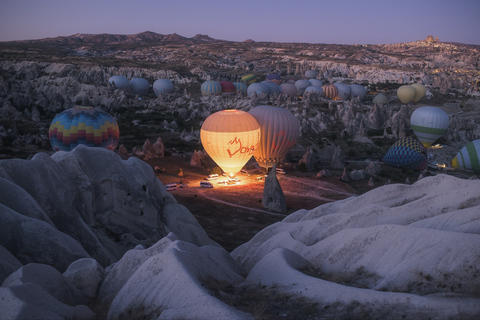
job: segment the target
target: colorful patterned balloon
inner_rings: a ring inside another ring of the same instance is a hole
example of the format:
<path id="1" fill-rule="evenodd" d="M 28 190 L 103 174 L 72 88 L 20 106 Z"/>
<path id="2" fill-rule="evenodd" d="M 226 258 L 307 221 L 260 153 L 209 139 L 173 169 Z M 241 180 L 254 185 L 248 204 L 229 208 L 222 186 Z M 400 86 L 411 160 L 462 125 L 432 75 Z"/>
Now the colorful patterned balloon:
<path id="1" fill-rule="evenodd" d="M 245 76 L 241 77 L 241 82 L 243 82 L 247 84 L 248 85 L 249 85 L 256 82 L 256 75 L 252 74 L 247 74 L 249 75 L 243 75 Z"/>
<path id="2" fill-rule="evenodd" d="M 49 129 L 49 137 L 52 148 L 56 151 L 72 151 L 77 145 L 82 144 L 91 147 L 101 147 L 115 151 L 119 141 L 119 128 L 117 123 L 113 117 L 108 113 L 98 108 L 80 106 L 76 106 L 59 113 L 53 120 Z"/>
<path id="3" fill-rule="evenodd" d="M 235 87 L 238 92 L 245 92 L 245 93 L 247 92 L 247 88 L 248 88 L 246 84 L 242 82 L 235 82 L 233 83 Z"/>
<path id="4" fill-rule="evenodd" d="M 409 137 L 407 138 L 401 139 L 394 143 L 383 158 L 384 163 L 390 166 L 401 168 L 424 170 L 427 166 L 427 162 L 426 149 L 419 140 L 413 137 Z"/>
<path id="5" fill-rule="evenodd" d="M 271 81 L 278 85 L 280 85 L 282 79 L 280 75 L 275 73 L 274 73 L 266 75 L 266 79 L 267 81 Z"/>

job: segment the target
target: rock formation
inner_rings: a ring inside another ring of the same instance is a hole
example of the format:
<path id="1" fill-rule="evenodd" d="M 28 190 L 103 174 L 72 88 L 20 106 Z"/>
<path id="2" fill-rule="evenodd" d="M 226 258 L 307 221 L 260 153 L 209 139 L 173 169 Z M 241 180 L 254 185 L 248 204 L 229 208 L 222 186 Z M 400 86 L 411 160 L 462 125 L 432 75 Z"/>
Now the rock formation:
<path id="1" fill-rule="evenodd" d="M 262 203 L 263 207 L 271 211 L 282 213 L 285 213 L 287 210 L 286 200 L 282 189 L 278 180 L 276 176 L 276 165 L 274 165 L 268 175 L 265 179 L 265 181 L 262 199 Z"/>

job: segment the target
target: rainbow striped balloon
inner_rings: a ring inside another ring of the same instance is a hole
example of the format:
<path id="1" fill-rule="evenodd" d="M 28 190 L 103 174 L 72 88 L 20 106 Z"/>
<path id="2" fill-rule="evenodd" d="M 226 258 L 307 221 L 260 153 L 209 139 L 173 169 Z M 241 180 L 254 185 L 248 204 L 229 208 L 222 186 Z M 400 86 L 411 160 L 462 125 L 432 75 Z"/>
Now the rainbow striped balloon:
<path id="1" fill-rule="evenodd" d="M 49 137 L 52 148 L 56 151 L 72 151 L 77 145 L 82 144 L 91 147 L 100 147 L 112 150 L 116 149 L 119 141 L 119 128 L 117 123 L 113 117 L 108 113 L 98 108 L 80 106 L 76 106 L 59 113 L 53 120 L 49 129 Z"/>
<path id="2" fill-rule="evenodd" d="M 245 76 L 241 77 L 241 82 L 243 82 L 247 84 L 248 85 L 249 85 L 256 82 L 256 75 L 252 74 L 247 74 L 249 75 L 243 75 Z"/>
<path id="3" fill-rule="evenodd" d="M 480 162 L 479 158 L 480 154 L 480 140 L 475 140 L 468 143 L 460 150 L 452 161 L 451 165 L 455 168 L 471 170 L 480 170 Z"/>
<path id="4" fill-rule="evenodd" d="M 220 95 L 222 92 L 222 87 L 220 83 L 216 81 L 215 81 L 207 80 L 209 81 L 205 81 L 201 86 L 201 91 L 203 96 L 216 95 Z"/>

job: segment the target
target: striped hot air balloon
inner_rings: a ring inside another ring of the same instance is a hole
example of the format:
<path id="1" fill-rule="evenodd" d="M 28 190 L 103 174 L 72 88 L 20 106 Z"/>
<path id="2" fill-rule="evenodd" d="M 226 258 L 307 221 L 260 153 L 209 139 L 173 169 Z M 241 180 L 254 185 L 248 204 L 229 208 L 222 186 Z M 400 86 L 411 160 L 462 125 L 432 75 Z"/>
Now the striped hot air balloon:
<path id="1" fill-rule="evenodd" d="M 280 162 L 286 154 L 295 144 L 299 136 L 300 130 L 300 126 L 299 122 L 289 110 L 283 108 L 263 105 L 253 108 L 249 112 L 257 121 L 260 126 L 261 133 L 259 146 L 255 149 L 254 156 L 259 166 L 264 168 L 271 167 L 276 163 Z"/>
<path id="2" fill-rule="evenodd" d="M 235 82 L 233 83 L 237 91 L 241 92 L 245 92 L 246 94 L 248 86 L 245 83 L 241 82 Z"/>
<path id="3" fill-rule="evenodd" d="M 328 85 L 324 85 L 322 88 L 324 92 L 325 98 L 333 100 L 337 99 L 338 93 L 337 87 L 335 85 L 331 84 L 326 84 Z"/>
<path id="4" fill-rule="evenodd" d="M 207 80 L 209 81 L 205 81 L 201 86 L 201 91 L 203 96 L 216 95 L 220 95 L 222 92 L 222 88 L 219 82 L 215 81 Z"/>
<path id="5" fill-rule="evenodd" d="M 475 140 L 468 143 L 460 150 L 454 158 L 451 163 L 452 167 L 460 169 L 475 170 L 480 170 L 480 160 L 479 162 L 480 154 L 480 138 L 479 140 Z"/>
<path id="6" fill-rule="evenodd" d="M 82 144 L 91 147 L 101 147 L 112 150 L 116 149 L 119 141 L 119 128 L 117 123 L 113 117 L 108 113 L 98 108 L 80 106 L 76 106 L 60 113 L 52 120 L 49 130 L 49 137 L 52 148 L 56 151 L 72 151 L 77 145 Z"/>
<path id="7" fill-rule="evenodd" d="M 383 158 L 383 162 L 388 165 L 399 168 L 414 169 L 422 170 L 426 169 L 427 165 L 427 161 L 426 150 L 424 146 L 417 139 L 413 137 L 406 137 L 408 138 L 401 139 L 394 143 Z"/>
<path id="8" fill-rule="evenodd" d="M 260 135 L 260 127 L 254 117 L 243 111 L 231 109 L 233 110 L 227 110 L 219 111 L 209 116 L 204 122 L 201 128 L 200 134 L 201 142 L 207 153 L 220 167 L 225 172 L 229 174 L 239 172 L 252 156 L 259 143 Z"/>
<path id="9" fill-rule="evenodd" d="M 412 114 L 410 120 L 411 127 L 417 137 L 423 145 L 427 148 L 432 144 L 440 137 L 445 133 L 448 128 L 449 124 L 449 118 L 446 112 L 439 108 L 428 106 L 417 108 Z"/>
<path id="10" fill-rule="evenodd" d="M 241 82 L 243 82 L 247 84 L 247 86 L 251 84 L 256 82 L 256 75 L 252 74 L 247 74 L 249 75 L 243 75 L 245 76 L 241 77 Z"/>

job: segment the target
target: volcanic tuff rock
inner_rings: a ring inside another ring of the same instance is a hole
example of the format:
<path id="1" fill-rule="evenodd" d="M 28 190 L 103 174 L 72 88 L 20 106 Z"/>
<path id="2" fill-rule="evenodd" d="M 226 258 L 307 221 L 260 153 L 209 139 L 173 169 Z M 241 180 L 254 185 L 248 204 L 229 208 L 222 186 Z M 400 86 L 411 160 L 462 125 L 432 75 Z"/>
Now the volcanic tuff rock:
<path id="1" fill-rule="evenodd" d="M 262 203 L 263 207 L 275 212 L 283 213 L 287 212 L 287 206 L 285 197 L 280 185 L 276 176 L 276 165 L 274 165 L 271 170 L 271 171 L 265 179 L 263 194 L 262 199 Z"/>

